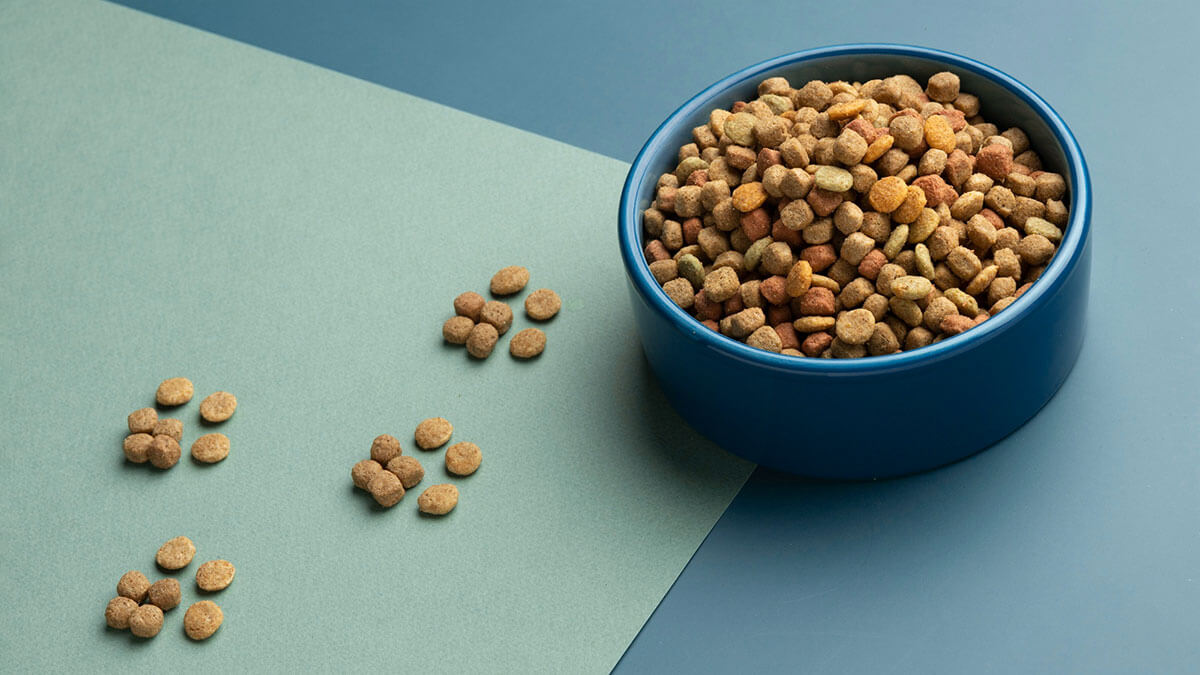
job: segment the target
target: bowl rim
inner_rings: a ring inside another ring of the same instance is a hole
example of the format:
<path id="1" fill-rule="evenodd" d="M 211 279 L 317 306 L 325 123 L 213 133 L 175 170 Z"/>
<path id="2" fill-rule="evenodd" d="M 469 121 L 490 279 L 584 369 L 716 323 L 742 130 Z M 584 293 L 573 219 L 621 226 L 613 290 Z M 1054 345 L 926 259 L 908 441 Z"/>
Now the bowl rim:
<path id="1" fill-rule="evenodd" d="M 769 369 L 803 373 L 844 374 L 873 374 L 910 368 L 950 358 L 988 342 L 1045 302 L 1064 282 L 1083 255 L 1090 228 L 1091 192 L 1088 168 L 1075 137 L 1057 112 L 1030 88 L 1003 71 L 973 59 L 947 51 L 904 44 L 852 43 L 807 49 L 768 59 L 741 69 L 707 87 L 681 105 L 656 128 L 633 161 L 621 193 L 618 222 L 618 237 L 624 266 L 634 288 L 652 310 L 676 326 L 683 335 L 732 358 Z M 641 215 L 635 196 L 656 158 L 666 151 L 678 153 L 665 138 L 718 95 L 777 68 L 811 60 L 867 54 L 906 56 L 936 61 L 987 78 L 1015 96 L 1046 123 L 1066 156 L 1071 188 L 1071 211 L 1059 250 L 1036 282 L 1004 311 L 968 331 L 918 349 L 887 355 L 848 359 L 800 358 L 761 350 L 713 331 L 676 305 L 653 279 L 643 253 Z"/>

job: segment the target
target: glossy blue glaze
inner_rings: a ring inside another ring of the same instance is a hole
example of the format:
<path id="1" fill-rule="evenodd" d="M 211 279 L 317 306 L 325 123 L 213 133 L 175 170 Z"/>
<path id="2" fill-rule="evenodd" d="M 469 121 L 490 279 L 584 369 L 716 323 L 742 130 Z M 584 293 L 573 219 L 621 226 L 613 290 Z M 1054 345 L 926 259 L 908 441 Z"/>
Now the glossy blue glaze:
<path id="1" fill-rule="evenodd" d="M 927 470 L 964 458 L 993 444 L 1026 422 L 1052 397 L 1072 369 L 1082 344 L 1090 274 L 1090 186 L 1085 160 L 1069 128 L 1047 103 L 1017 80 L 982 63 L 947 52 L 903 45 L 853 44 L 796 52 L 743 69 L 709 87 L 680 107 L 653 133 L 632 165 L 620 202 L 619 243 L 628 277 L 635 318 L 647 358 L 668 400 L 689 424 L 727 450 L 769 467 L 814 477 L 837 479 L 868 479 L 898 476 Z M 1059 251 L 1036 284 L 1003 312 L 965 333 L 913 352 L 851 360 L 800 358 L 763 352 L 711 331 L 673 304 L 656 284 L 643 257 L 640 214 L 650 203 L 658 175 L 674 168 L 679 146 L 691 141 L 690 129 L 706 122 L 709 110 L 754 98 L 758 81 L 780 75 L 798 85 L 810 79 L 863 80 L 905 72 L 921 80 L 943 69 L 959 74 L 963 90 L 979 95 L 989 121 L 1025 128 L 1048 170 L 1062 172 L 1070 188 L 1070 219 Z"/>

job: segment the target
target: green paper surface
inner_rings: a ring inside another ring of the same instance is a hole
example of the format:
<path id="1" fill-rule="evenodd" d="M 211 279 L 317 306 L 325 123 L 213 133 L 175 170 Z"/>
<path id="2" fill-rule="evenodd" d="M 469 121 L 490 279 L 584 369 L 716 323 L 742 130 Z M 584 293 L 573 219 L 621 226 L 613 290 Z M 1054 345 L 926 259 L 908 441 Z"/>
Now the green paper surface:
<path id="1" fill-rule="evenodd" d="M 652 381 L 631 322 L 613 222 L 626 164 L 279 56 L 105 3 L 8 1 L 0 10 L 0 605 L 0 658 L 6 670 L 340 670 L 601 672 L 613 666 L 753 468 L 706 442 L 677 419 Z M 511 302 L 517 319 L 487 361 L 474 362 L 439 336 L 455 295 L 469 289 L 485 294 L 491 273 L 510 263 L 528 266 L 532 283 Z M 184 420 L 184 459 L 168 472 L 123 461 L 126 414 L 152 403 L 157 382 L 174 375 L 193 379 L 197 397 L 181 408 L 159 413 Z M 163 633 L 148 642 L 105 628 L 103 612 L 121 574 L 130 569 L 181 579 L 185 605 L 167 613 Z M 382 510 L 351 484 L 349 472 L 380 433 L 391 433 L 426 467 L 426 479 L 392 510 Z M 225 609 L 225 625 L 207 642 L 190 642 L 181 631 L 184 608 L 201 597 L 192 580 L 197 565 L 214 557 L 230 559 L 239 571 L 230 589 L 207 596 Z M 429 416 L 443 416 L 455 423 L 454 441 L 474 441 L 483 449 L 483 468 L 468 478 L 447 477 L 440 452 L 415 449 L 411 431 Z M 558 317 L 543 325 L 549 344 L 540 359 L 520 363 L 507 355 L 508 337 L 533 324 L 520 307 L 529 290 L 553 287 L 565 301 Z M 422 517 L 415 506 L 420 489 L 444 481 L 460 486 L 460 506 L 446 518 Z M 155 569 L 154 553 L 164 540 L 182 534 L 196 541 L 197 560 L 176 575 Z M 229 459 L 210 467 L 194 463 L 186 453 L 195 437 L 215 430 L 232 439 Z M 217 389 L 237 394 L 239 411 L 222 426 L 201 424 L 198 401 Z"/>

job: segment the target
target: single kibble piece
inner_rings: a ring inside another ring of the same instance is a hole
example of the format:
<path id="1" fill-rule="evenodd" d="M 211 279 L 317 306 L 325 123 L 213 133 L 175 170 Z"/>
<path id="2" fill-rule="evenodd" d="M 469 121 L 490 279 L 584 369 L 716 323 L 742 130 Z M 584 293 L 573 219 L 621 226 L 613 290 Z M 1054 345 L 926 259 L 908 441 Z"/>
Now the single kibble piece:
<path id="1" fill-rule="evenodd" d="M 419 447 L 427 450 L 437 448 L 445 444 L 450 438 L 453 432 L 453 426 L 448 420 L 439 417 L 425 419 L 415 428 L 414 439 Z"/>
<path id="2" fill-rule="evenodd" d="M 122 596 L 118 596 L 109 601 L 105 611 L 105 615 L 106 623 L 109 627 L 120 630 L 125 630 L 129 628 L 129 620 L 131 615 L 139 606 L 137 602 L 129 598 Z"/>
<path id="3" fill-rule="evenodd" d="M 516 358 L 527 359 L 540 355 L 544 350 L 546 343 L 546 337 L 543 331 L 536 328 L 526 328 L 514 335 L 510 342 L 510 354 Z"/>
<path id="4" fill-rule="evenodd" d="M 468 317 L 456 315 L 447 320 L 443 325 L 442 330 L 442 334 L 444 339 L 447 343 L 459 345 L 466 343 L 471 331 L 476 324 Z"/>
<path id="5" fill-rule="evenodd" d="M 139 603 L 144 599 L 151 585 L 147 577 L 139 571 L 134 570 L 126 573 L 119 579 L 116 589 L 118 596 L 125 597 Z"/>
<path id="6" fill-rule="evenodd" d="M 129 628 L 134 635 L 141 638 L 152 638 L 160 632 L 163 624 L 163 612 L 157 605 L 147 604 L 139 607 L 132 612 L 129 617 Z"/>
<path id="7" fill-rule="evenodd" d="M 468 318 L 473 322 L 477 322 L 481 311 L 486 301 L 484 297 L 477 293 L 469 291 L 461 294 L 454 299 L 453 304 L 454 310 L 456 315 Z"/>
<path id="8" fill-rule="evenodd" d="M 223 391 L 218 391 L 205 398 L 200 405 L 200 414 L 203 419 L 213 423 L 226 421 L 233 415 L 237 407 L 237 399 L 233 394 Z"/>
<path id="9" fill-rule="evenodd" d="M 446 469 L 451 473 L 460 476 L 472 475 L 480 466 L 482 457 L 480 449 L 476 444 L 468 442 L 460 442 L 452 445 L 447 449 L 445 460 Z"/>
<path id="10" fill-rule="evenodd" d="M 519 266 L 508 266 L 498 271 L 491 279 L 490 290 L 495 295 L 501 296 L 514 294 L 522 290 L 529 281 L 530 273 L 526 268 Z"/>
<path id="11" fill-rule="evenodd" d="M 548 320 L 556 315 L 561 307 L 561 298 L 552 290 L 543 288 L 533 291 L 526 299 L 524 304 L 527 315 L 533 320 L 542 321 Z"/>
<path id="12" fill-rule="evenodd" d="M 159 385 L 156 394 L 156 401 L 159 405 L 168 406 L 180 406 L 191 400 L 194 392 L 192 382 L 186 378 L 177 377 L 165 380 Z"/>
<path id="13" fill-rule="evenodd" d="M 418 505 L 421 512 L 433 515 L 445 515 L 455 508 L 458 500 L 458 490 L 453 484 L 439 484 L 428 487 L 418 498 Z"/>
<path id="14" fill-rule="evenodd" d="M 156 555 L 156 561 L 161 568 L 168 570 L 177 570 L 186 567 L 192 560 L 196 551 L 194 543 L 188 538 L 184 536 L 178 536 L 169 540 L 161 546 Z"/>
<path id="15" fill-rule="evenodd" d="M 148 590 L 147 596 L 148 602 L 158 607 L 165 612 L 178 606 L 181 601 L 181 590 L 179 582 L 175 579 L 169 578 L 167 579 L 161 579 L 153 583 Z"/>
<path id="16" fill-rule="evenodd" d="M 509 328 L 513 321 L 513 314 L 511 308 L 505 303 L 498 301 L 487 301 L 480 312 L 480 322 L 491 325 L 497 330 L 498 334 L 503 335 Z"/>
<path id="17" fill-rule="evenodd" d="M 154 408 L 143 408 L 130 413 L 127 419 L 128 427 L 132 434 L 150 434 L 154 428 L 154 426 L 158 419 L 157 413 Z"/>
<path id="18" fill-rule="evenodd" d="M 212 601 L 204 600 L 192 604 L 185 613 L 184 622 L 185 634 L 192 640 L 202 640 L 212 636 L 216 632 L 223 622 L 223 613 L 219 606 Z"/>
<path id="19" fill-rule="evenodd" d="M 169 436 L 178 442 L 182 440 L 183 425 L 181 420 L 170 418 L 164 418 L 157 421 L 151 433 L 152 436 L 164 435 Z"/>
<path id="20" fill-rule="evenodd" d="M 390 471 L 380 471 L 373 476 L 368 484 L 367 490 L 379 505 L 389 509 L 403 498 L 405 490 L 399 478 Z"/>
<path id="21" fill-rule="evenodd" d="M 182 454 L 180 446 L 176 439 L 167 435 L 156 435 L 153 439 L 147 451 L 147 455 L 151 464 L 157 468 L 166 470 L 174 466 L 179 460 Z"/>
<path id="22" fill-rule="evenodd" d="M 148 455 L 149 449 L 153 441 L 153 437 L 146 433 L 135 433 L 126 437 L 123 443 L 123 449 L 126 459 L 133 463 L 145 463 L 148 459 Z"/>
<path id="23" fill-rule="evenodd" d="M 201 436 L 196 439 L 191 447 L 191 455 L 197 461 L 204 463 L 213 463 L 220 462 L 228 456 L 230 447 L 230 442 L 227 436 L 221 433 L 209 433 Z"/>
<path id="24" fill-rule="evenodd" d="M 401 456 L 395 458 L 388 462 L 386 470 L 394 474 L 400 479 L 401 483 L 406 490 L 412 488 L 422 480 L 424 476 L 424 470 L 420 463 L 414 457 L 406 456 Z"/>
<path id="25" fill-rule="evenodd" d="M 370 450 L 370 458 L 376 462 L 381 466 L 385 465 L 392 459 L 402 454 L 402 449 L 399 441 L 393 436 L 389 434 L 381 434 L 375 438 L 372 442 Z"/>
<path id="26" fill-rule="evenodd" d="M 383 468 L 377 461 L 370 459 L 358 461 L 352 468 L 351 473 L 353 483 L 357 488 L 367 490 L 370 480 Z"/>
<path id="27" fill-rule="evenodd" d="M 227 560 L 220 559 L 204 562 L 197 570 L 195 579 L 198 587 L 202 590 L 208 592 L 220 591 L 226 588 L 232 583 L 236 571 L 234 565 Z"/>
<path id="28" fill-rule="evenodd" d="M 479 359 L 484 359 L 489 356 L 498 340 L 500 334 L 495 327 L 488 323 L 479 323 L 472 328 L 466 340 L 466 347 L 470 356 Z"/>
<path id="29" fill-rule="evenodd" d="M 848 345 L 864 345 L 870 338 L 875 328 L 875 317 L 870 311 L 864 308 L 859 308 L 844 313 L 837 319 L 835 330 L 837 338 Z"/>

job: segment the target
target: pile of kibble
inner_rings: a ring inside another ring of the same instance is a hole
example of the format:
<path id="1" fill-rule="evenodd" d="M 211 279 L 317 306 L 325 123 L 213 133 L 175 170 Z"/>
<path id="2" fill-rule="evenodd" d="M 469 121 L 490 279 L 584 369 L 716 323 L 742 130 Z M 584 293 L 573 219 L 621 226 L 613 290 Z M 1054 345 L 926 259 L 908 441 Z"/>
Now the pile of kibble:
<path id="1" fill-rule="evenodd" d="M 469 290 L 456 297 L 453 303 L 455 315 L 444 322 L 442 329 L 443 338 L 447 343 L 465 346 L 469 356 L 478 359 L 487 359 L 500 337 L 512 326 L 514 315 L 508 304 L 499 300 L 487 300 L 477 293 Z M 532 292 L 524 301 L 526 316 L 535 321 L 548 321 L 558 313 L 561 307 L 561 299 L 553 290 L 542 288 Z M 515 295 L 524 289 L 530 278 L 529 270 L 520 266 L 509 266 L 498 271 L 490 281 L 491 294 L 498 297 Z M 546 347 L 546 334 L 538 328 L 526 328 L 515 334 L 509 342 L 509 352 L 514 358 L 527 359 L 540 355 Z"/>
<path id="2" fill-rule="evenodd" d="M 127 423 L 130 434 L 124 439 L 123 448 L 126 459 L 133 463 L 149 463 L 159 469 L 169 469 L 176 465 L 181 457 L 183 426 L 182 420 L 171 418 L 159 419 L 156 409 L 148 407 L 136 410 L 128 416 Z M 211 463 L 219 462 L 228 456 L 230 445 L 228 437 L 221 433 L 208 433 L 198 437 L 191 446 L 191 454 L 198 462 Z M 199 411 L 202 419 L 210 423 L 221 423 L 231 418 L 237 407 L 236 397 L 228 392 L 218 391 L 205 398 L 200 405 Z M 192 399 L 194 388 L 192 382 L 186 378 L 176 377 L 162 381 L 156 392 L 156 403 L 163 407 L 175 407 L 184 405 Z"/>
<path id="3" fill-rule="evenodd" d="M 152 638 L 160 632 L 164 622 L 164 612 L 172 610 L 180 604 L 182 599 L 181 586 L 175 578 L 160 579 L 152 584 L 141 571 L 132 570 L 124 574 L 117 583 L 117 595 L 106 605 L 105 616 L 107 626 L 119 630 L 129 630 L 138 638 Z M 213 635 L 222 624 L 224 615 L 220 607 L 212 601 L 202 600 L 192 604 L 184 614 L 184 633 L 193 640 L 204 640 Z M 174 571 L 182 569 L 192 562 L 196 552 L 195 544 L 188 537 L 180 536 L 169 540 L 161 546 L 156 555 L 156 562 L 163 570 Z M 230 586 L 235 574 L 235 567 L 228 560 L 211 560 L 198 567 L 195 578 L 197 586 L 203 592 L 216 592 Z"/>
<path id="4" fill-rule="evenodd" d="M 1066 182 L 1060 174 L 1045 171 L 1025 132 L 1015 127 L 1002 130 L 981 117 L 978 97 L 961 91 L 958 75 L 944 71 L 930 77 L 925 87 L 905 74 L 861 83 L 810 81 L 797 90 L 784 78 L 768 78 L 758 86 L 758 99 L 711 111 L 709 123 L 692 129 L 693 142 L 680 148 L 676 169 L 659 177 L 654 202 L 644 211 L 645 253 L 651 272 L 670 299 L 710 328 L 755 347 L 794 356 L 850 358 L 913 350 L 968 330 L 1006 308 L 1036 280 L 1055 253 L 1068 219 Z"/>
<path id="5" fill-rule="evenodd" d="M 386 433 L 375 438 L 370 449 L 370 457 L 355 464 L 350 473 L 355 486 L 368 492 L 381 507 L 390 508 L 400 502 L 407 490 L 413 488 L 423 479 L 425 472 L 419 461 L 412 456 L 404 455 L 398 439 Z M 446 471 L 455 476 L 466 477 L 476 472 L 482 461 L 481 449 L 475 444 L 470 442 L 458 442 L 448 447 L 444 459 Z M 418 507 L 421 512 L 432 515 L 445 515 L 456 507 L 459 495 L 457 487 L 452 484 L 439 484 L 427 487 L 418 498 Z M 415 443 L 423 450 L 434 450 L 446 444 L 453 434 L 453 426 L 446 418 L 436 417 L 420 421 L 413 435 Z"/>

